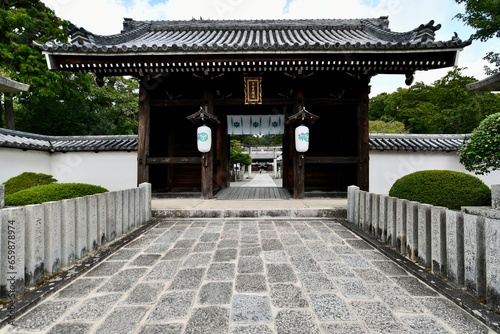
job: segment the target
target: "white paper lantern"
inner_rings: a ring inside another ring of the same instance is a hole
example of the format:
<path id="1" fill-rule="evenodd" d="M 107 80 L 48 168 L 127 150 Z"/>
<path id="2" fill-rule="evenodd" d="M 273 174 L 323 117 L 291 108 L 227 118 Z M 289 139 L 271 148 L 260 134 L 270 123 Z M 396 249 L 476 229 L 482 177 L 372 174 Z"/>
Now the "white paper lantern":
<path id="1" fill-rule="evenodd" d="M 197 146 L 199 151 L 203 153 L 207 153 L 211 150 L 212 134 L 211 130 L 208 126 L 204 125 L 197 128 Z"/>
<path id="2" fill-rule="evenodd" d="M 295 145 L 297 152 L 302 153 L 307 151 L 309 146 L 309 128 L 303 125 L 299 125 L 295 130 Z"/>

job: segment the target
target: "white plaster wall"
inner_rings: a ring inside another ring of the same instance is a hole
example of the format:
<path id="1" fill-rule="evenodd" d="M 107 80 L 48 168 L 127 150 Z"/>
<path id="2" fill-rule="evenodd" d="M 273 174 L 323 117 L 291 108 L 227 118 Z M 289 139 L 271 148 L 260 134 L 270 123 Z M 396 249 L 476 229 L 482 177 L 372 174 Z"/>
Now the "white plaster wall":
<path id="1" fill-rule="evenodd" d="M 467 173 L 476 176 L 485 182 L 490 188 L 492 184 L 500 184 L 500 171 L 492 172 L 486 175 L 479 175 L 466 171 L 464 167 L 459 162 L 458 155 L 454 152 L 423 152 L 401 151 L 385 151 L 381 152 L 371 150 L 370 155 L 369 192 L 387 195 L 395 181 L 403 176 L 417 171 L 426 170 L 452 170 Z"/>
<path id="2" fill-rule="evenodd" d="M 0 146 L 0 183 L 3 183 L 12 177 L 16 176 L 24 172 L 34 172 L 38 173 L 51 174 L 51 160 L 48 152 L 34 151 L 24 151 L 20 149 L 2 148 Z"/>
<path id="3" fill-rule="evenodd" d="M 58 181 L 66 183 L 71 182 L 87 183 L 102 186 L 111 191 L 127 189 L 133 188 L 137 186 L 137 152 L 134 151 L 130 152 L 101 152 L 97 153 L 91 152 L 81 152 L 55 153 L 51 155 L 51 173 Z"/>
<path id="4" fill-rule="evenodd" d="M 137 152 L 83 152 L 53 153 L 34 151 L 25 151 L 17 149 L 0 148 L 0 183 L 4 182 L 10 178 L 26 171 L 51 174 L 60 182 L 80 182 L 100 185 L 111 191 L 127 189 L 136 187 L 137 177 Z M 396 180 L 403 176 L 416 171 L 434 169 L 443 169 L 464 172 L 477 176 L 484 181 L 486 185 L 500 184 L 500 170 L 482 176 L 467 172 L 459 162 L 456 152 L 448 152 L 376 151 L 370 151 L 370 192 L 386 195 Z"/>

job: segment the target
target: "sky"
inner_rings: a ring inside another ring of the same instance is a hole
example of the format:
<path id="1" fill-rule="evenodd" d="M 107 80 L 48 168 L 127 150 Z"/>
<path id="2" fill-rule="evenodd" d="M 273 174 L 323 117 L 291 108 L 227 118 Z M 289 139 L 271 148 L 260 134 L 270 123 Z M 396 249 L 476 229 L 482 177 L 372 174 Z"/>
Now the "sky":
<path id="1" fill-rule="evenodd" d="M 47 6 L 55 11 L 56 15 L 95 34 L 104 35 L 120 34 L 124 18 L 131 18 L 135 20 L 175 20 L 206 19 L 221 20 L 244 19 L 315 19 L 374 18 L 387 15 L 390 22 L 389 27 L 392 31 L 399 32 L 409 31 L 432 20 L 437 24 L 441 24 L 441 29 L 436 32 L 436 41 L 449 41 L 456 32 L 462 40 L 468 40 L 475 31 L 454 17 L 458 13 L 464 13 L 464 8 L 453 0 L 282 0 L 135 0 L 42 0 Z M 482 58 L 490 51 L 498 52 L 500 48 L 500 39 L 496 38 L 485 42 L 475 41 L 459 53 L 457 67 L 466 68 L 462 73 L 480 80 L 486 78 L 483 67 L 488 64 Z M 406 88 L 404 75 L 377 75 L 371 79 L 371 97 L 384 92 L 390 93 L 396 91 L 399 87 Z M 414 82 L 423 82 L 429 85 L 444 76 L 451 68 L 436 70 L 416 72 Z"/>

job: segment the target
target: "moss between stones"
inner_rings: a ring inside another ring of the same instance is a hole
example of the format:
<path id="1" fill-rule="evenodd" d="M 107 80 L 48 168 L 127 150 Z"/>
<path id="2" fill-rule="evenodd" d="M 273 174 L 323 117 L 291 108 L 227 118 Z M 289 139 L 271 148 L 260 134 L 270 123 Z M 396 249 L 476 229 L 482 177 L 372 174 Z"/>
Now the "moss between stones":
<path id="1" fill-rule="evenodd" d="M 389 192 L 389 196 L 430 204 L 436 206 L 442 206 L 454 210 L 458 210 L 463 206 L 491 206 L 491 191 L 488 186 L 478 178 L 472 175 L 460 172 L 445 170 L 428 170 L 411 173 L 397 180 L 391 188 Z"/>

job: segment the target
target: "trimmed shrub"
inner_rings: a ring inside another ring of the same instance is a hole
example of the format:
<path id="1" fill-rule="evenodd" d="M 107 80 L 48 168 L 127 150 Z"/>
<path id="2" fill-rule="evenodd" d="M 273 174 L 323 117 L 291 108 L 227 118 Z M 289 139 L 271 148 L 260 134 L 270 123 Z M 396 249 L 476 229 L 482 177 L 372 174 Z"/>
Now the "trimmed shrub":
<path id="1" fill-rule="evenodd" d="M 99 193 L 107 192 L 108 190 L 102 187 L 88 184 L 78 183 L 54 183 L 52 184 L 42 185 L 23 190 L 10 195 L 5 196 L 5 204 L 9 206 L 18 206 L 34 204 L 40 204 L 45 202 L 56 201 L 73 198 L 96 194 Z"/>
<path id="2" fill-rule="evenodd" d="M 394 183 L 389 192 L 389 196 L 430 204 L 436 206 L 442 206 L 453 210 L 457 210 L 464 206 L 491 206 L 491 191 L 488 186 L 477 177 L 465 173 L 447 170 L 427 170 L 411 173 L 399 179 Z"/>
<path id="3" fill-rule="evenodd" d="M 41 173 L 27 172 L 23 173 L 11 178 L 4 183 L 5 189 L 5 195 L 10 195 L 22 190 L 30 188 L 36 186 L 50 184 L 57 182 L 57 181 L 53 176 Z"/>

